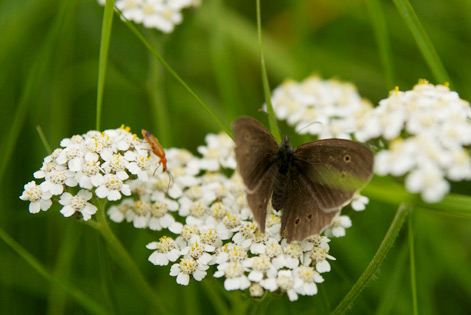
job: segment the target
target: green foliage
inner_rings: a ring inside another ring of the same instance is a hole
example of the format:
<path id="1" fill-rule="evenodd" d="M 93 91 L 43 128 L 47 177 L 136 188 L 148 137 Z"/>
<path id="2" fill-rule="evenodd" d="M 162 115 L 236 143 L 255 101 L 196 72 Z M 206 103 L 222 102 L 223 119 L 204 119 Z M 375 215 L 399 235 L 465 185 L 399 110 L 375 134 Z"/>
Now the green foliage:
<path id="1" fill-rule="evenodd" d="M 401 201 L 418 201 L 402 189 L 377 178 L 364 191 L 372 198 L 366 212 L 351 214 L 353 227 L 347 231 L 347 237 L 332 240 L 330 253 L 337 258 L 315 297 L 302 297 L 295 303 L 285 297 L 269 296 L 258 302 L 239 292 L 225 292 L 220 280 L 207 278 L 201 283 L 192 280 L 188 287 L 177 285 L 169 274 L 169 267 L 155 267 L 146 260 L 150 252 L 144 245 L 157 239 L 159 233 L 134 229 L 128 224 L 109 224 L 133 260 L 116 263 L 118 248 L 109 251 L 96 229 L 57 214 L 57 206 L 34 216 L 28 213 L 27 204 L 17 199 L 47 153 L 36 130 L 39 124 L 52 148 L 57 147 L 61 139 L 95 129 L 101 29 L 104 9 L 93 0 L 22 0 L 3 0 L 0 4 L 0 50 L 1 140 L 0 170 L 1 184 L 0 231 L 3 239 L 0 243 L 0 314 L 66 313 L 154 313 L 217 313 L 324 314 L 334 310 L 367 268 L 383 239 Z M 287 78 L 301 80 L 312 73 L 348 80 L 357 85 L 361 94 L 375 103 L 386 97 L 393 85 L 408 90 L 422 77 L 436 84 L 449 77 L 462 99 L 471 99 L 470 1 L 439 1 L 415 0 L 410 8 L 408 1 L 352 0 L 262 1 L 263 50 L 271 89 Z M 203 0 L 202 7 L 184 12 L 184 20 L 170 36 L 135 26 L 153 47 L 227 128 L 235 117 L 243 114 L 267 119 L 257 111 L 264 102 L 254 1 Z M 222 130 L 199 103 L 155 58 L 130 29 L 115 14 L 109 47 L 100 126 L 104 129 L 128 125 L 137 134 L 142 127 L 157 135 L 164 147 L 183 147 L 195 152 L 207 133 Z M 470 183 L 454 187 L 454 193 L 433 208 L 421 203 L 412 210 L 418 312 L 424 314 L 468 314 L 471 295 L 471 254 Z M 352 313 L 414 314 L 407 230 L 402 229 L 381 268 L 363 290 L 352 307 Z M 123 271 L 123 265 L 142 273 L 152 289 L 136 290 L 142 280 Z M 145 297 L 157 298 L 152 306 Z"/>

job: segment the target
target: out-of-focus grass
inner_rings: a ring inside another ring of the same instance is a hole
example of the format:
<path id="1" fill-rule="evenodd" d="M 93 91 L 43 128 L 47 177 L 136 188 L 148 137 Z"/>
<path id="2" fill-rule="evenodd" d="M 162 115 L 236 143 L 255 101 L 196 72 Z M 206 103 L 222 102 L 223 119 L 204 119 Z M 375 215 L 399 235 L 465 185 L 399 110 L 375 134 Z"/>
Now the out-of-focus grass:
<path id="1" fill-rule="evenodd" d="M 3 0 L 0 4 L 0 110 L 1 146 L 0 165 L 4 165 L 1 184 L 0 227 L 40 261 L 52 274 L 68 281 L 96 300 L 120 313 L 137 313 L 152 312 L 129 278 L 107 254 L 94 230 L 58 214 L 56 208 L 34 216 L 28 213 L 27 204 L 18 199 L 24 184 L 32 179 L 32 173 L 39 168 L 46 152 L 36 131 L 36 125 L 40 125 L 52 147 L 57 147 L 60 139 L 94 129 L 95 121 L 99 46 L 103 9 L 92 0 L 59 1 Z M 374 103 L 386 97 L 392 83 L 407 91 L 421 77 L 437 83 L 412 34 L 392 1 L 298 1 L 262 3 L 263 41 L 269 79 L 272 89 L 288 77 L 300 80 L 312 73 L 349 80 L 358 86 L 360 93 Z M 227 126 L 238 114 L 258 115 L 257 110 L 264 101 L 260 72 L 254 2 L 247 0 L 235 1 L 203 0 L 203 7 L 184 13 L 184 21 L 170 36 L 138 27 L 184 80 Z M 208 132 L 218 132 L 219 128 L 175 79 L 164 70 L 125 25 L 116 17 L 113 26 L 105 87 L 102 128 L 114 128 L 124 124 L 131 126 L 135 133 L 144 128 L 160 136 L 165 147 L 183 147 L 194 151 Z M 422 207 L 413 212 L 418 300 L 419 312 L 423 314 L 468 313 L 471 295 L 471 220 L 444 215 Z M 291 312 L 324 314 L 336 306 L 369 263 L 386 232 L 396 210 L 393 206 L 372 200 L 366 212 L 351 214 L 353 225 L 344 238 L 331 240 L 331 254 L 337 258 L 317 296 L 301 298 L 293 304 L 285 297 L 276 297 L 259 309 L 275 314 Z M 471 21 L 471 4 L 467 1 L 434 2 L 418 0 L 411 4 L 453 83 L 453 87 L 465 99 L 471 99 Z M 4 243 L 0 241 L 0 312 L 6 314 L 84 312 L 76 301 L 39 275 Z M 129 224 L 111 225 L 168 309 L 176 313 L 197 309 L 202 313 L 221 311 L 215 293 L 226 303 L 227 296 L 219 280 L 205 279 L 206 284 L 191 282 L 188 288 L 180 286 L 168 275 L 169 267 L 155 267 L 146 260 L 150 252 L 143 246 L 158 237 L 158 233 L 133 229 Z M 412 314 L 406 229 L 404 229 L 381 269 L 354 306 L 353 313 Z M 230 300 L 251 306 L 253 302 L 240 292 L 229 292 Z M 456 191 L 471 191 L 470 185 L 458 185 Z M 378 7 L 384 15 L 378 20 Z"/>

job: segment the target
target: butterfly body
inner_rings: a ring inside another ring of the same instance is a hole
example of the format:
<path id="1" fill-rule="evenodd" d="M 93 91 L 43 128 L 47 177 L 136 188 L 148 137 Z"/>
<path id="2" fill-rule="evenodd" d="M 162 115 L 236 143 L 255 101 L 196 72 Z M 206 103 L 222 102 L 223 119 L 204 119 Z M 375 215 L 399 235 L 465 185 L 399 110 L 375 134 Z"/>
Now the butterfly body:
<path id="1" fill-rule="evenodd" d="M 272 185 L 272 205 L 275 210 L 279 210 L 283 209 L 283 206 L 287 196 L 288 191 L 286 183 L 290 178 L 293 165 L 293 158 L 294 150 L 289 140 L 286 136 L 283 141 L 280 143 L 278 152 L 276 158 L 273 162 L 278 171 L 275 175 Z"/>
<path id="2" fill-rule="evenodd" d="M 247 188 L 247 201 L 262 232 L 265 230 L 265 223 L 268 203 L 271 198 L 273 209 L 278 210 L 283 209 L 281 230 L 283 235 L 287 237 L 288 241 L 301 240 L 313 234 L 320 233 L 331 221 L 339 211 L 341 207 L 350 201 L 354 193 L 366 184 L 371 177 L 373 165 L 373 154 L 366 146 L 352 141 L 340 139 L 330 139 L 308 142 L 294 149 L 286 136 L 279 145 L 265 127 L 255 119 L 248 117 L 241 117 L 235 121 L 233 125 L 236 147 L 235 152 L 239 171 Z"/>

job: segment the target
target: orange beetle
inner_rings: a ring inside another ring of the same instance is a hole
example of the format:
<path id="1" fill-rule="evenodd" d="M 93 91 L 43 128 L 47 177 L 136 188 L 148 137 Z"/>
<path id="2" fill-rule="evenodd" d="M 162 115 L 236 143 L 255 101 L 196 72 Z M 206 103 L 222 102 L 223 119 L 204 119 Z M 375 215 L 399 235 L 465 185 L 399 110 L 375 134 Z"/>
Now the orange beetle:
<path id="1" fill-rule="evenodd" d="M 163 171 L 166 172 L 167 170 L 167 160 L 165 156 L 165 152 L 163 148 L 156 137 L 152 134 L 146 130 L 142 129 L 142 134 L 145 139 L 149 144 L 151 147 L 152 152 L 160 158 L 160 162 L 159 162 L 163 167 Z"/>

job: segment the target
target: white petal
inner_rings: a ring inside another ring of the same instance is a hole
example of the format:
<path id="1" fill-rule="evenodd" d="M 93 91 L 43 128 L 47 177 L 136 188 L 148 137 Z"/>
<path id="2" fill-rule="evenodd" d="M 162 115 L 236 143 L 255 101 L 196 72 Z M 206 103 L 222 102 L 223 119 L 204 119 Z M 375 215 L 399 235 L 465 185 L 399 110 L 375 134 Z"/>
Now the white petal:
<path id="1" fill-rule="evenodd" d="M 180 268 L 178 264 L 175 264 L 171 266 L 170 273 L 171 276 L 177 276 L 180 272 Z"/>
<path id="2" fill-rule="evenodd" d="M 105 198 L 109 194 L 109 190 L 103 185 L 101 186 L 99 186 L 95 191 L 96 196 L 100 198 Z"/>
<path id="3" fill-rule="evenodd" d="M 75 212 L 75 209 L 68 205 L 67 205 L 65 206 L 64 206 L 60 212 L 60 213 L 64 215 L 64 217 L 68 217 L 72 216 Z"/>
<path id="4" fill-rule="evenodd" d="M 81 197 L 88 201 L 89 200 L 92 198 L 92 193 L 90 191 L 83 189 L 81 189 L 77 194 L 77 196 Z"/>
<path id="5" fill-rule="evenodd" d="M 52 200 L 48 199 L 43 199 L 39 200 L 41 210 L 45 211 L 49 209 L 52 204 Z"/>
<path id="6" fill-rule="evenodd" d="M 190 278 L 188 274 L 180 273 L 177 277 L 176 282 L 181 285 L 188 285 L 189 281 Z"/>
<path id="7" fill-rule="evenodd" d="M 32 213 L 36 213 L 40 212 L 41 208 L 40 210 L 40 201 L 35 201 L 37 202 L 31 202 L 29 206 L 29 212 Z"/>
<path id="8" fill-rule="evenodd" d="M 156 252 L 153 252 L 149 257 L 149 259 L 148 260 L 155 265 L 163 266 L 168 264 L 169 262 L 165 254 L 160 253 Z"/>
<path id="9" fill-rule="evenodd" d="M 323 260 L 323 261 L 317 263 L 316 265 L 316 269 L 319 273 L 328 272 L 331 270 L 331 267 L 328 261 L 327 260 Z"/>
<path id="10" fill-rule="evenodd" d="M 107 199 L 110 201 L 115 201 L 121 199 L 121 193 L 119 191 L 115 190 L 110 190 L 108 194 Z"/>

